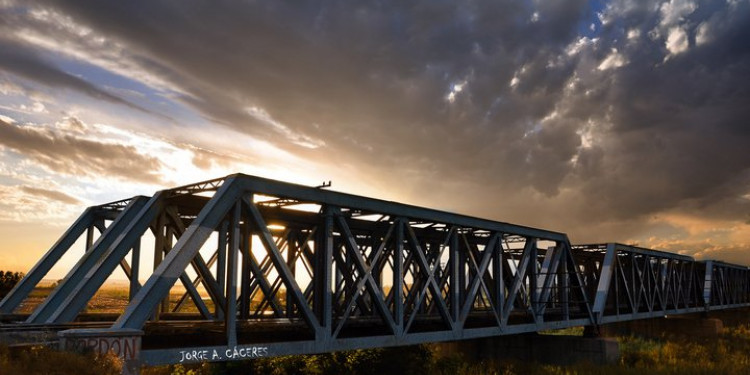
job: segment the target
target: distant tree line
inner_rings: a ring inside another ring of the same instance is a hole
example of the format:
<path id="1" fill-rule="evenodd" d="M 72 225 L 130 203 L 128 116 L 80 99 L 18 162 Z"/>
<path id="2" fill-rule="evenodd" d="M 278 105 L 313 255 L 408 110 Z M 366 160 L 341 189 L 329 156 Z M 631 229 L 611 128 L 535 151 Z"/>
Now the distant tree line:
<path id="1" fill-rule="evenodd" d="M 24 274 L 23 272 L 4 271 L 0 270 L 0 298 L 4 297 L 5 295 L 9 293 L 14 286 L 23 278 Z"/>

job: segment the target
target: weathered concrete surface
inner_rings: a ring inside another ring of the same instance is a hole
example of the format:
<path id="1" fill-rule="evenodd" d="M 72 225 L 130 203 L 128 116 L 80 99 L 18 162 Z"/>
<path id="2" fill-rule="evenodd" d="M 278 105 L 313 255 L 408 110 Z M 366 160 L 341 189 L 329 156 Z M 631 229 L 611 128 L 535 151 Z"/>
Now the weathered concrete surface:
<path id="1" fill-rule="evenodd" d="M 136 375 L 140 373 L 140 363 L 141 339 L 144 332 L 139 330 L 131 329 L 121 329 L 117 330 L 109 329 L 72 329 L 59 332 L 60 342 L 60 349 L 79 352 L 90 351 L 103 355 L 111 353 L 122 359 L 123 363 L 122 375 Z"/>
<path id="2" fill-rule="evenodd" d="M 512 359 L 522 361 L 530 361 L 547 364 L 568 365 L 576 363 L 585 362 L 596 364 L 609 364 L 618 362 L 620 357 L 618 342 L 614 339 L 608 338 L 588 338 L 577 336 L 542 335 L 536 334 L 522 334 L 516 335 L 469 340 L 440 343 L 436 344 L 438 355 L 450 356 L 459 355 L 469 360 L 500 359 Z"/>

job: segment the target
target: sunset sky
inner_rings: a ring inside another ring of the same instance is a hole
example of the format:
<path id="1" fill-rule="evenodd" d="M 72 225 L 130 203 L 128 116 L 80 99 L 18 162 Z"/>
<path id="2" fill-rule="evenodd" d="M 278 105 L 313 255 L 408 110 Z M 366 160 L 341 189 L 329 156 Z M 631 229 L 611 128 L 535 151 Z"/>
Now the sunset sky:
<path id="1" fill-rule="evenodd" d="M 238 172 L 311 185 L 333 180 L 332 189 L 568 233 L 572 243 L 621 242 L 750 265 L 750 0 L 480 1 L 313 1 L 296 4 L 274 1 L 0 1 L 0 269 L 27 271 L 86 207 Z"/>

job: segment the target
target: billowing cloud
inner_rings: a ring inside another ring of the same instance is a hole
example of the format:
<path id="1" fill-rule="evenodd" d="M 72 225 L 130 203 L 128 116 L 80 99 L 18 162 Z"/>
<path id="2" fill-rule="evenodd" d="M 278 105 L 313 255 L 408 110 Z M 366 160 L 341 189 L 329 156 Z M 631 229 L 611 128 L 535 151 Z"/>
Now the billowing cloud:
<path id="1" fill-rule="evenodd" d="M 159 171 L 162 163 L 155 158 L 148 155 L 141 154 L 135 147 L 112 143 L 107 143 L 78 137 L 73 134 L 46 127 L 18 124 L 11 124 L 0 120 L 0 147 L 18 154 L 47 169 L 63 175 L 96 177 L 109 176 L 131 180 L 151 183 L 162 180 Z"/>
<path id="2" fill-rule="evenodd" d="M 746 123 L 750 115 L 750 4 L 746 1 L 727 2 L 680 0 L 658 1 L 611 0 L 603 4 L 579 0 L 530 2 L 480 0 L 456 3 L 404 2 L 359 3 L 324 1 L 304 6 L 282 3 L 180 2 L 158 1 L 137 5 L 124 2 L 35 2 L 6 17 L 19 31 L 10 32 L 7 56 L 45 56 L 33 61 L 78 63 L 138 82 L 142 87 L 113 87 L 144 92 L 193 109 L 213 126 L 243 134 L 297 158 L 352 171 L 348 178 L 411 202 L 569 232 L 574 241 L 645 240 L 662 228 L 676 228 L 670 240 L 700 252 L 705 234 L 684 234 L 685 222 L 653 221 L 653 217 L 700 217 L 744 229 L 750 204 L 750 135 Z M 202 170 L 232 163 L 228 153 L 199 146 L 190 155 L 190 164 Z M 1 128 L 17 137 L 36 130 L 5 122 Z M 30 79 L 25 70 L 6 56 L 7 73 Z M 120 154 L 144 158 L 149 171 L 159 169 L 158 163 L 127 147 Z M 34 157 L 52 170 L 64 170 L 73 159 L 55 164 L 47 158 Z M 69 145 L 68 155 L 84 145 Z M 269 163 L 261 154 L 252 162 Z M 169 129 L 189 128 L 191 124 L 179 124 Z"/>
<path id="3" fill-rule="evenodd" d="M 67 194 L 61 191 L 55 190 L 50 190 L 38 187 L 28 186 L 22 186 L 21 190 L 25 193 L 49 199 L 50 200 L 57 201 L 65 204 L 76 205 L 80 205 L 82 202 L 78 199 Z"/>

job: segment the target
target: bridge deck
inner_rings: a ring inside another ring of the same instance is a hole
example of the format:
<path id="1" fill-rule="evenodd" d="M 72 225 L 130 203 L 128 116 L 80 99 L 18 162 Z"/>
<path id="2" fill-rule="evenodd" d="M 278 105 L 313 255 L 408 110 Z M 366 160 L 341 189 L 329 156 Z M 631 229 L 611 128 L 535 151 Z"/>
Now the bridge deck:
<path id="1" fill-rule="evenodd" d="M 750 273 L 746 267 L 614 243 L 572 246 L 565 234 L 243 175 L 231 176 L 158 192 L 153 197 L 138 197 L 86 209 L 82 215 L 0 304 L 0 333 L 44 328 L 52 330 L 79 326 L 74 322 L 93 318 L 83 313 L 89 301 L 118 267 L 130 278 L 129 304 L 121 314 L 109 315 L 109 323 L 80 323 L 107 328 L 103 333 L 143 331 L 141 359 L 149 363 L 171 363 L 205 359 L 184 353 L 229 352 L 239 347 L 247 355 L 278 355 L 473 338 L 569 327 L 747 306 L 750 302 Z M 27 317 L 14 313 L 47 273 L 82 238 L 86 240 L 80 259 L 57 288 Z M 186 292 L 175 304 L 167 300 L 177 282 Z M 137 276 L 147 269 L 153 270 L 143 286 Z M 145 246 L 152 246 L 153 257 L 142 256 Z M 187 320 L 179 311 L 198 311 Z M 231 360 L 238 356 L 222 355 L 212 360 Z"/>

